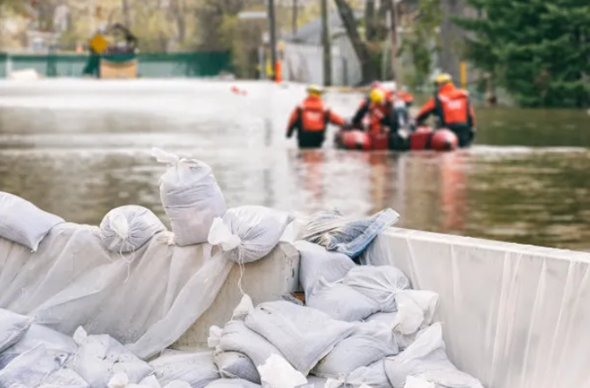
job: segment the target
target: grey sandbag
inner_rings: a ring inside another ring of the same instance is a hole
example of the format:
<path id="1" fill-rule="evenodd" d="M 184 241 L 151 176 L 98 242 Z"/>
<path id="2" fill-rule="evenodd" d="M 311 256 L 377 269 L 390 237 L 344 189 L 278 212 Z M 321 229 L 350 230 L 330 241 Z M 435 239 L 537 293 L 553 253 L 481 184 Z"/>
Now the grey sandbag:
<path id="1" fill-rule="evenodd" d="M 392 332 L 388 326 L 379 322 L 374 323 L 359 323 L 355 325 L 355 330 L 354 334 L 338 343 L 326 357 L 320 361 L 314 369 L 312 373 L 317 376 L 326 378 L 341 379 L 345 378 L 351 373 L 361 367 L 370 365 L 388 356 L 397 355 L 399 351 Z"/>
<path id="2" fill-rule="evenodd" d="M 350 373 L 346 380 L 346 386 L 353 388 L 357 388 L 363 385 L 367 385 L 372 388 L 392 388 L 392 387 L 385 372 L 384 361 L 383 359 L 368 366 L 361 367 Z"/>
<path id="3" fill-rule="evenodd" d="M 62 218 L 44 211 L 40 209 L 31 203 L 17 196 L 4 192 L 0 192 L 0 237 L 22 245 L 34 251 L 37 251 L 39 244 L 55 225 L 66 222 Z"/>
<path id="4" fill-rule="evenodd" d="M 299 279 L 305 293 L 306 297 L 310 295 L 318 281 L 322 277 L 328 282 L 334 282 L 343 279 L 349 271 L 356 266 L 352 260 L 345 254 L 334 252 L 330 252 L 321 246 L 305 241 L 298 241 L 293 244 L 300 254 L 300 266 Z"/>
<path id="5" fill-rule="evenodd" d="M 214 361 L 219 371 L 220 375 L 224 378 L 238 378 L 258 384 L 260 384 L 260 375 L 255 365 L 249 357 L 239 352 L 227 351 L 216 352 L 214 356 Z"/>
<path id="6" fill-rule="evenodd" d="M 107 213 L 104 217 L 100 225 L 100 234 L 102 242 L 106 249 L 112 252 L 119 253 L 126 253 L 135 251 L 147 243 L 154 235 L 165 230 L 165 226 L 155 214 L 145 207 L 133 205 L 129 205 L 116 208 Z"/>
<path id="7" fill-rule="evenodd" d="M 21 315 L 8 310 L 0 309 L 0 354 L 23 338 L 33 323 L 33 318 Z"/>
<path id="8" fill-rule="evenodd" d="M 335 345 L 352 334 L 355 328 L 352 324 L 335 320 L 319 310 L 282 301 L 262 303 L 248 314 L 245 321 L 246 326 L 264 337 L 279 350 L 293 367 L 306 376 L 314 366 L 333 349 Z"/>
<path id="9" fill-rule="evenodd" d="M 8 348 L 0 354 L 0 369 L 4 368 L 10 361 L 24 353 L 34 349 L 40 345 L 44 345 L 47 352 L 61 358 L 68 358 L 76 352 L 77 346 L 74 340 L 70 337 L 41 325 L 32 324 L 21 339 L 12 346 Z"/>
<path id="10" fill-rule="evenodd" d="M 42 345 L 22 354 L 11 361 L 4 369 L 0 371 L 0 387 L 5 388 L 15 385 L 19 385 L 27 387 L 36 387 L 42 384 L 47 377 L 61 368 L 64 364 L 65 360 L 47 352 L 44 346 Z"/>
<path id="11" fill-rule="evenodd" d="M 204 352 L 164 355 L 150 362 L 150 364 L 159 383 L 163 386 L 173 381 L 180 381 L 188 383 L 193 388 L 203 388 L 211 382 L 221 377 L 213 361 L 213 351 Z"/>
<path id="12" fill-rule="evenodd" d="M 253 383 L 249 381 L 241 379 L 219 379 L 208 384 L 205 388 L 261 388 L 261 385 Z"/>
<path id="13" fill-rule="evenodd" d="M 322 278 L 315 287 L 313 292 L 309 295 L 306 295 L 306 306 L 322 311 L 337 320 L 349 322 L 358 322 L 379 311 L 380 307 L 379 303 L 350 287 L 340 283 L 328 283 Z"/>
<path id="14" fill-rule="evenodd" d="M 448 358 L 442 335 L 442 327 L 441 323 L 436 323 L 419 334 L 415 342 L 399 355 L 395 357 L 385 359 L 385 371 L 393 388 L 404 388 L 408 376 L 419 378 L 434 384 L 436 388 L 483 388 L 482 384 L 475 378 L 457 369 Z"/>
<path id="15" fill-rule="evenodd" d="M 239 352 L 247 356 L 253 363 L 256 367 L 264 364 L 269 357 L 273 354 L 284 357 L 279 349 L 261 335 L 247 327 L 244 321 L 238 320 L 227 322 L 223 329 L 218 346 L 219 350 L 230 352 Z M 247 376 L 239 376 L 244 379 Z M 256 379 L 260 382 L 260 376 Z"/>
<path id="16" fill-rule="evenodd" d="M 381 312 L 393 312 L 397 311 L 396 296 L 397 291 L 403 290 L 412 288 L 410 281 L 402 271 L 393 266 L 357 266 L 349 271 L 342 281 L 342 283 L 351 287 L 375 301 L 379 303 Z"/>

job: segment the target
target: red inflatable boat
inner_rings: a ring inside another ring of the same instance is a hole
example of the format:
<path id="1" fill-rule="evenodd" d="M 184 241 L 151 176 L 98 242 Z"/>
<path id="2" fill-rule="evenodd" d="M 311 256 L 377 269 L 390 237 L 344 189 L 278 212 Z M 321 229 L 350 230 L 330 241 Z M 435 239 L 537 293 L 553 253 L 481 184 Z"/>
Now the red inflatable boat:
<path id="1" fill-rule="evenodd" d="M 388 133 L 383 132 L 371 134 L 358 130 L 342 130 L 337 133 L 335 139 L 336 146 L 341 149 L 358 150 L 362 150 L 366 151 L 377 150 L 415 151 L 422 150 L 451 151 L 456 149 L 458 144 L 458 138 L 453 132 L 447 129 L 441 129 L 434 131 L 429 127 L 421 126 L 411 133 L 405 138 L 401 137 L 391 140 Z"/>

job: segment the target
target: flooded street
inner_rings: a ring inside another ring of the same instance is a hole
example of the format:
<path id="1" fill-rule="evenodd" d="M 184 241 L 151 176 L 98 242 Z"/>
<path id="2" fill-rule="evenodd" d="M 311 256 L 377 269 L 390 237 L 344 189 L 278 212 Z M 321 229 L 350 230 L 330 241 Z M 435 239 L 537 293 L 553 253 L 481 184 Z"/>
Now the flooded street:
<path id="1" fill-rule="evenodd" d="M 26 83 L 0 82 L 0 190 L 20 195 L 41 207 L 74 222 L 97 224 L 111 208 L 127 204 L 141 204 L 163 215 L 159 197 L 158 180 L 165 168 L 150 157 L 151 146 L 203 160 L 212 166 L 229 206 L 253 204 L 306 212 L 336 207 L 347 215 L 367 215 L 389 206 L 401 213 L 403 227 L 509 241 L 584 250 L 590 250 L 590 116 L 584 111 L 542 111 L 508 109 L 478 110 L 478 144 L 471 150 L 445 154 L 420 153 L 406 154 L 364 153 L 333 150 L 331 138 L 323 151 L 298 152 L 294 139 L 287 141 L 284 135 L 288 113 L 305 94 L 302 86 L 279 87 L 271 84 L 248 82 L 234 83 L 248 92 L 245 96 L 231 93 L 233 83 L 198 81 L 114 81 L 51 80 Z M 359 95 L 331 94 L 326 98 L 335 111 L 350 117 L 359 102 Z"/>

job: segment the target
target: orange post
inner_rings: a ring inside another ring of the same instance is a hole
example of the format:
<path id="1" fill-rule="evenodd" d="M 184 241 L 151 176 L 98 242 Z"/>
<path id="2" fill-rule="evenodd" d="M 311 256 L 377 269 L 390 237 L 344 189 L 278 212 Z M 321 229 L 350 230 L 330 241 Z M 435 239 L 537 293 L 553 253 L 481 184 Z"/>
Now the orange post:
<path id="1" fill-rule="evenodd" d="M 276 61 L 275 66 L 275 82 L 280 83 L 282 82 L 282 65 L 280 61 Z"/>

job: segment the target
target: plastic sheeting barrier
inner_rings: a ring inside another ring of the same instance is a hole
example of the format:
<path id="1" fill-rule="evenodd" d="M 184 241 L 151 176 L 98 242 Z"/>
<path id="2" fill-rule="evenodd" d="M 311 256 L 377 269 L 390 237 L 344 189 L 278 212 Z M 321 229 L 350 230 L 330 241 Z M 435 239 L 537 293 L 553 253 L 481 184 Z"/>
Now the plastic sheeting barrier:
<path id="1" fill-rule="evenodd" d="M 28 249 L 0 238 L 0 307 L 34 317 L 36 322 L 71 336 L 80 325 L 93 335 L 107 333 L 126 345 L 138 356 L 146 358 L 166 348 L 180 338 L 209 307 L 227 278 L 234 263 L 219 255 L 211 257 L 209 245 L 185 247 L 171 246 L 156 236 L 132 255 L 132 262 L 104 249 L 100 239 L 100 230 L 94 227 L 63 223 L 54 227 L 36 253 L 31 253 Z"/>
<path id="2" fill-rule="evenodd" d="M 444 322 L 443 330 L 449 357 L 458 368 L 480 379 L 486 388 L 521 388 L 588 387 L 589 381 L 586 363 L 590 356 L 590 337 L 587 333 L 590 322 L 590 313 L 586 307 L 590 301 L 590 254 L 584 253 L 505 243 L 391 228 L 376 239 L 365 255 L 364 260 L 374 265 L 395 265 L 410 277 L 414 288 L 434 291 L 440 294 L 440 307 L 434 319 Z"/>

